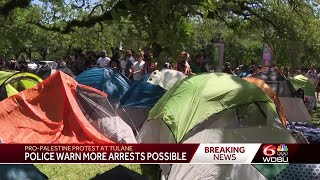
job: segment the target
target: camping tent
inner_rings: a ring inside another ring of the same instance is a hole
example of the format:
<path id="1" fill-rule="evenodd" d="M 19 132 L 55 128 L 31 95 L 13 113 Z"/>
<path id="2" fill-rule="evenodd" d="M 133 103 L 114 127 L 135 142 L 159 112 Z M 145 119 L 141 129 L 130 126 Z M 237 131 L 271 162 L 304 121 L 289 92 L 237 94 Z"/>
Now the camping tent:
<path id="1" fill-rule="evenodd" d="M 78 84 L 73 78 L 61 72 L 58 72 L 45 80 L 36 87 L 28 89 L 10 97 L 0 102 L 0 123 L 1 127 L 6 127 L 0 129 L 0 136 L 1 142 L 8 143 L 104 143 L 123 142 L 134 143 L 136 141 L 131 128 L 116 115 L 107 99 L 107 95 L 93 88 Z"/>
<path id="2" fill-rule="evenodd" d="M 265 67 L 253 73 L 252 77 L 254 77 L 262 80 L 272 88 L 277 95 L 280 101 L 284 111 L 286 117 L 288 121 L 295 122 L 311 122 L 311 118 L 309 113 L 303 101 L 301 98 L 296 96 L 296 91 L 290 80 L 286 78 L 282 72 L 278 69 L 273 67 Z"/>
<path id="3" fill-rule="evenodd" d="M 42 79 L 36 75 L 26 72 L 21 72 L 11 73 L 13 72 L 0 71 L 0 100 L 2 100 L 19 92 L 24 90 L 35 86 L 39 83 L 42 82 Z"/>
<path id="4" fill-rule="evenodd" d="M 285 116 L 283 108 L 278 97 L 277 97 L 275 93 L 270 86 L 269 86 L 262 80 L 257 78 L 251 77 L 247 77 L 243 79 L 256 85 L 271 98 L 276 105 L 278 113 L 280 117 L 282 123 L 286 128 L 286 124 L 287 120 Z"/>
<path id="5" fill-rule="evenodd" d="M 290 79 L 295 89 L 296 90 L 300 89 L 300 88 L 304 90 L 304 94 L 308 99 L 308 106 L 311 110 L 317 106 L 317 103 L 315 95 L 315 89 L 310 80 L 306 77 L 302 75 L 298 75 Z"/>
<path id="6" fill-rule="evenodd" d="M 273 91 L 276 92 L 277 96 L 280 97 L 294 97 L 294 94 L 295 90 L 292 84 L 291 83 L 278 68 L 272 67 L 265 67 L 253 73 L 252 77 L 253 77 L 263 80 L 271 87 L 272 87 Z"/>
<path id="7" fill-rule="evenodd" d="M 108 94 L 108 98 L 114 107 L 116 109 L 119 104 L 119 102 L 121 98 L 124 94 L 130 87 L 131 86 L 131 82 L 124 76 L 115 70 L 111 68 L 92 68 L 90 69 L 85 71 L 80 74 L 76 77 L 77 82 L 81 84 L 87 85 L 91 87 L 95 88 Z"/>
<path id="8" fill-rule="evenodd" d="M 123 119 L 129 124 L 131 125 L 134 130 L 139 130 L 146 119 L 150 110 L 163 95 L 166 91 L 170 89 L 173 85 L 181 80 L 186 77 L 183 73 L 175 70 L 165 70 L 159 71 L 157 70 L 147 75 L 133 85 L 123 96 L 120 101 L 120 107 L 117 111 L 118 115 Z"/>
<path id="9" fill-rule="evenodd" d="M 211 73 L 194 76 L 187 78 L 176 84 L 162 97 L 152 109 L 149 114 L 148 119 L 141 129 L 140 134 L 142 143 L 174 143 L 178 142 L 187 143 L 259 143 L 263 142 L 274 143 L 294 143 L 296 142 L 292 136 L 283 126 L 280 121 L 274 105 L 269 97 L 255 85 L 240 78 L 228 74 L 220 73 Z M 161 166 L 164 177 L 168 176 L 168 179 L 221 179 L 234 179 L 236 175 L 242 177 L 237 179 L 265 179 L 264 172 L 259 171 L 251 165 L 183 165 L 179 164 L 171 167 Z"/>

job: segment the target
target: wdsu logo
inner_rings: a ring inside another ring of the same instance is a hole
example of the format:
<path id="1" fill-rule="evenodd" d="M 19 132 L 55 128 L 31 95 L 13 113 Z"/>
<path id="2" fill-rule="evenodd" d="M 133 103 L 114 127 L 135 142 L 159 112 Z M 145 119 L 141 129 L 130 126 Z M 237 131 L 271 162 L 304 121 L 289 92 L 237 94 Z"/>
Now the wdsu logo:
<path id="1" fill-rule="evenodd" d="M 265 145 L 262 150 L 263 150 L 263 154 L 267 157 L 261 157 L 263 158 L 263 162 L 268 163 L 288 163 L 288 147 L 286 145 L 282 144 L 277 147 L 273 145 Z"/>

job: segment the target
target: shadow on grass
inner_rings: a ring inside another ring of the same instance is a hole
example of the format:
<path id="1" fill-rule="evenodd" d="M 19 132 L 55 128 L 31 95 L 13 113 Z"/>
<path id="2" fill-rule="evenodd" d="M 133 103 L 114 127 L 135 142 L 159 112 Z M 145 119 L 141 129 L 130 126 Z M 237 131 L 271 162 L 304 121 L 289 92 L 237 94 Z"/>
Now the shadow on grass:
<path id="1" fill-rule="evenodd" d="M 313 126 L 314 125 L 319 127 L 320 125 L 320 104 L 316 105 L 318 106 L 317 110 L 311 114 Z"/>
<path id="2" fill-rule="evenodd" d="M 140 165 L 142 175 L 143 175 L 147 176 L 149 180 L 160 180 L 160 169 L 159 165 Z"/>

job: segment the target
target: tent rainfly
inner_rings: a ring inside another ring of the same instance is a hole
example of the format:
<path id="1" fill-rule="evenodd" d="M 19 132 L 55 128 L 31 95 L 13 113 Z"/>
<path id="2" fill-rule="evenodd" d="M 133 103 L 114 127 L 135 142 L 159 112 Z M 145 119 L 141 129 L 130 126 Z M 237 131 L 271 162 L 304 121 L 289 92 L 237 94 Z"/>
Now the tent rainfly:
<path id="1" fill-rule="evenodd" d="M 125 143 L 136 143 L 135 137 L 130 127 L 119 117 L 116 114 L 108 100 L 106 94 L 93 88 L 79 84 L 71 77 L 59 71 L 49 77 L 41 83 L 34 87 L 21 92 L 6 99 L 0 102 L 0 118 L 0 126 L 5 127 L 0 129 L 0 136 L 1 142 L 8 143 L 73 143 L 96 144 Z"/>
<path id="2" fill-rule="evenodd" d="M 208 73 L 187 78 L 176 84 L 168 91 L 162 97 L 151 110 L 149 114 L 148 119 L 142 127 L 140 133 L 142 143 L 259 143 L 263 142 L 274 143 L 296 143 L 296 141 L 290 133 L 282 124 L 277 113 L 275 105 L 272 101 L 260 88 L 253 84 L 238 77 L 222 73 Z M 264 180 L 279 173 L 287 165 L 275 165 L 276 167 L 263 168 L 250 165 L 181 165 L 161 165 L 162 173 L 163 177 L 169 179 L 241 179 L 257 179 Z"/>
<path id="3" fill-rule="evenodd" d="M 26 89 L 32 88 L 41 82 L 42 82 L 42 79 L 36 75 L 31 73 L 25 72 L 21 72 L 11 73 L 13 72 L 0 71 L 0 100 L 2 100 Z"/>

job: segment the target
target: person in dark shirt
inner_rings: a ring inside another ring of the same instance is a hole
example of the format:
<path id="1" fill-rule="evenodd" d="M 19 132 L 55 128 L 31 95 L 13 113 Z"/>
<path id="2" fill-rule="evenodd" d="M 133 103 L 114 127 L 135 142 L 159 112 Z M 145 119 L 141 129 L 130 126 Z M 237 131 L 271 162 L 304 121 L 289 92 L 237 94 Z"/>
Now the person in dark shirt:
<path id="1" fill-rule="evenodd" d="M 19 71 L 23 72 L 27 72 L 28 68 L 28 64 L 25 57 L 24 56 L 18 61 L 19 67 Z"/>
<path id="2" fill-rule="evenodd" d="M 125 59 L 126 63 L 125 68 L 125 75 L 128 79 L 132 81 L 134 80 L 133 77 L 133 73 L 134 71 L 133 66 L 134 62 L 132 62 L 132 59 L 131 61 L 130 56 L 126 56 Z"/>
<path id="3" fill-rule="evenodd" d="M 108 66 L 115 69 L 120 73 L 121 73 L 122 67 L 121 69 L 121 64 L 120 57 L 121 59 L 119 51 L 115 51 L 117 52 L 114 52 L 112 57 L 110 61 Z"/>
<path id="4" fill-rule="evenodd" d="M 147 74 L 152 73 L 154 71 L 155 71 L 156 68 L 155 63 L 152 62 L 153 56 L 151 52 L 148 52 L 144 54 L 144 62 L 145 60 L 144 70 L 145 72 L 143 73 Z"/>

